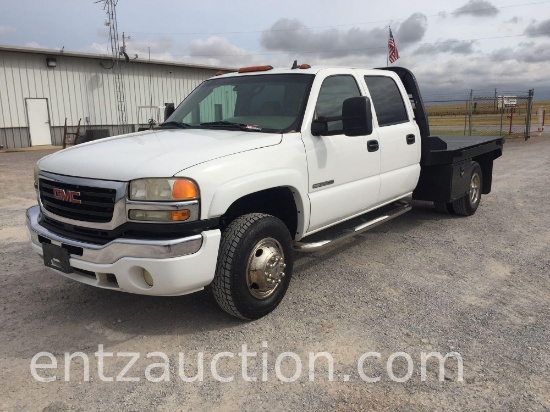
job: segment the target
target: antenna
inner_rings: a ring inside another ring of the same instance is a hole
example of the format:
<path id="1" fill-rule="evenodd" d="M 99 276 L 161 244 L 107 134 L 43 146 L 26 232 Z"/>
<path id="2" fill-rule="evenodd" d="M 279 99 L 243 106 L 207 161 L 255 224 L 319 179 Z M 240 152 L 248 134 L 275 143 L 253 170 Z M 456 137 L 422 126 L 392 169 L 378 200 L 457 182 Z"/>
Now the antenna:
<path id="1" fill-rule="evenodd" d="M 125 37 L 123 33 L 123 44 L 122 49 L 119 45 L 119 39 L 117 26 L 116 7 L 118 0 L 99 0 L 94 3 L 103 3 L 107 15 L 107 19 L 104 24 L 109 28 L 109 37 L 112 61 L 111 67 L 107 67 L 101 63 L 99 64 L 106 69 L 112 69 L 113 71 L 115 83 L 115 89 L 119 121 L 120 125 L 123 126 L 127 124 L 126 113 L 125 90 L 122 68 L 129 60 L 128 56 L 126 53 Z M 119 60 L 122 55 L 124 57 L 124 61 Z"/>

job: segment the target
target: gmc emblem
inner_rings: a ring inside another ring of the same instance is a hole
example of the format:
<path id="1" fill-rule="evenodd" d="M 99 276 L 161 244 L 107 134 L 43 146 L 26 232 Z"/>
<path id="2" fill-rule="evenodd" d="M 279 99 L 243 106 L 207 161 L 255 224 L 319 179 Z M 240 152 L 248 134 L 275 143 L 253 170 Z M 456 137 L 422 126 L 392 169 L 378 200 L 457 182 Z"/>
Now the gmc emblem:
<path id="1" fill-rule="evenodd" d="M 77 204 L 81 204 L 81 200 L 76 198 L 76 196 L 80 196 L 80 192 L 61 189 L 62 188 L 53 188 L 53 195 L 55 199 L 63 201 Z"/>

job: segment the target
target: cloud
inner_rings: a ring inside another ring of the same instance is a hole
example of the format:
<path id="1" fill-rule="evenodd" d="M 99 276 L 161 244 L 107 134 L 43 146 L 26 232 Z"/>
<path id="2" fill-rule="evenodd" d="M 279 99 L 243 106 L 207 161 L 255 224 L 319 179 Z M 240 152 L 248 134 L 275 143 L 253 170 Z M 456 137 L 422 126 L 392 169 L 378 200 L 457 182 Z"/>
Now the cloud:
<path id="1" fill-rule="evenodd" d="M 520 46 L 521 48 L 520 57 L 522 61 L 530 63 L 545 62 L 550 62 L 550 44 L 521 43 Z"/>
<path id="2" fill-rule="evenodd" d="M 521 64 L 514 60 L 506 60 L 495 63 L 490 56 L 480 56 L 474 59 L 468 56 L 458 55 L 440 62 L 436 65 L 427 65 L 420 61 L 408 66 L 415 74 L 425 101 L 435 96 L 447 95 L 451 98 L 462 96 L 464 92 L 472 89 L 480 91 L 486 91 L 496 88 L 500 90 L 524 90 L 526 94 L 529 88 L 534 87 L 539 99 L 549 95 L 550 91 L 547 85 L 547 81 L 541 71 L 541 63 L 526 62 Z"/>
<path id="3" fill-rule="evenodd" d="M 470 15 L 476 17 L 488 17 L 495 16 L 500 12 L 492 3 L 487 0 L 470 0 L 465 4 L 457 9 L 452 13 L 457 17 L 465 15 Z"/>
<path id="4" fill-rule="evenodd" d="M 525 34 L 530 37 L 550 37 L 550 18 L 539 23 L 533 22 L 525 29 Z"/>
<path id="5" fill-rule="evenodd" d="M 15 27 L 9 26 L 4 26 L 0 25 L 0 35 L 6 34 L 13 33 L 17 32 L 17 29 Z"/>
<path id="6" fill-rule="evenodd" d="M 509 60 L 514 60 L 516 57 L 516 53 L 513 48 L 509 47 L 505 47 L 507 48 L 502 48 L 494 51 L 490 53 L 490 57 L 492 61 L 497 62 L 501 62 Z"/>
<path id="7" fill-rule="evenodd" d="M 385 55 L 387 51 L 388 31 L 386 27 L 375 28 L 367 30 L 354 27 L 346 30 L 333 28 L 322 30 L 309 30 L 302 22 L 297 19 L 282 18 L 272 25 L 270 29 L 262 33 L 260 43 L 266 50 L 285 52 L 296 55 L 305 54 L 309 58 L 339 58 L 349 56 L 360 56 Z M 398 47 L 421 40 L 425 34 L 427 26 L 427 18 L 423 14 L 415 13 L 400 24 L 392 28 Z"/>
<path id="8" fill-rule="evenodd" d="M 444 41 L 432 44 L 423 44 L 418 47 L 414 52 L 415 55 L 419 55 L 428 54 L 432 55 L 438 53 L 450 53 L 466 55 L 472 54 L 474 51 L 473 46 L 476 41 L 463 41 L 450 39 Z"/>
<path id="9" fill-rule="evenodd" d="M 491 60 L 495 62 L 510 61 L 525 63 L 545 63 L 550 62 L 550 44 L 539 44 L 532 42 L 519 43 L 519 46 L 515 49 L 509 47 L 500 49 L 493 51 L 490 55 Z"/>
<path id="10" fill-rule="evenodd" d="M 225 38 L 217 36 L 212 36 L 205 40 L 199 39 L 193 40 L 189 47 L 190 51 L 189 56 L 192 61 L 199 62 L 206 64 L 220 65 L 232 67 L 249 66 L 259 62 L 261 56 L 253 55 L 254 53 L 234 45 Z"/>
<path id="11" fill-rule="evenodd" d="M 521 17 L 515 16 L 510 19 L 504 22 L 509 23 L 510 23 L 514 24 L 519 23 L 523 20 Z"/>
<path id="12" fill-rule="evenodd" d="M 400 25 L 396 34 L 396 42 L 398 38 L 404 43 L 413 43 L 419 41 L 423 38 L 427 28 L 427 17 L 420 13 L 415 13 L 408 18 Z"/>

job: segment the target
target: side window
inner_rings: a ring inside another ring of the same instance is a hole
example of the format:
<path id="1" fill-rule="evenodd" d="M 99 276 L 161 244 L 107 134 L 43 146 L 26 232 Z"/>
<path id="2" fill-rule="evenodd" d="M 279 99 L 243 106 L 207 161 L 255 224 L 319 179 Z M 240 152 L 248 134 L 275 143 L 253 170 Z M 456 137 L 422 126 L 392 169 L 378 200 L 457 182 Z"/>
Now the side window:
<path id="1" fill-rule="evenodd" d="M 351 97 L 357 97 L 361 95 L 359 88 L 353 76 L 349 75 L 337 75 L 325 79 L 321 87 L 316 107 L 316 111 L 317 117 L 322 116 L 341 116 L 342 112 L 342 107 L 343 101 Z M 328 122 L 328 130 L 330 134 L 335 134 L 343 129 L 342 121 L 335 121 L 333 122 Z"/>
<path id="2" fill-rule="evenodd" d="M 365 81 L 369 90 L 380 127 L 407 122 L 409 121 L 408 116 L 404 102 L 398 86 L 392 78 L 380 76 L 365 76 Z"/>

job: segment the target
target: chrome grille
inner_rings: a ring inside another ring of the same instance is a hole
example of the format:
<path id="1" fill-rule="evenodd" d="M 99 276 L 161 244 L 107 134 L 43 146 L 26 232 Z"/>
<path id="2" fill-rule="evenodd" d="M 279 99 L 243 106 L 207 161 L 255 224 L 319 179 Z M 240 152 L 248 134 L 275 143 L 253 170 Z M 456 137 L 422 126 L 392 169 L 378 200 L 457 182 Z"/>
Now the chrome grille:
<path id="1" fill-rule="evenodd" d="M 112 220 L 116 197 L 116 190 L 111 188 L 93 187 L 54 181 L 40 178 L 39 181 L 39 189 L 40 197 L 43 207 L 48 211 L 56 215 L 75 220 L 91 222 L 109 222 Z M 75 192 L 79 193 L 75 199 L 81 203 L 75 203 L 54 197 L 54 189 L 60 189 L 66 193 L 71 192 Z"/>

